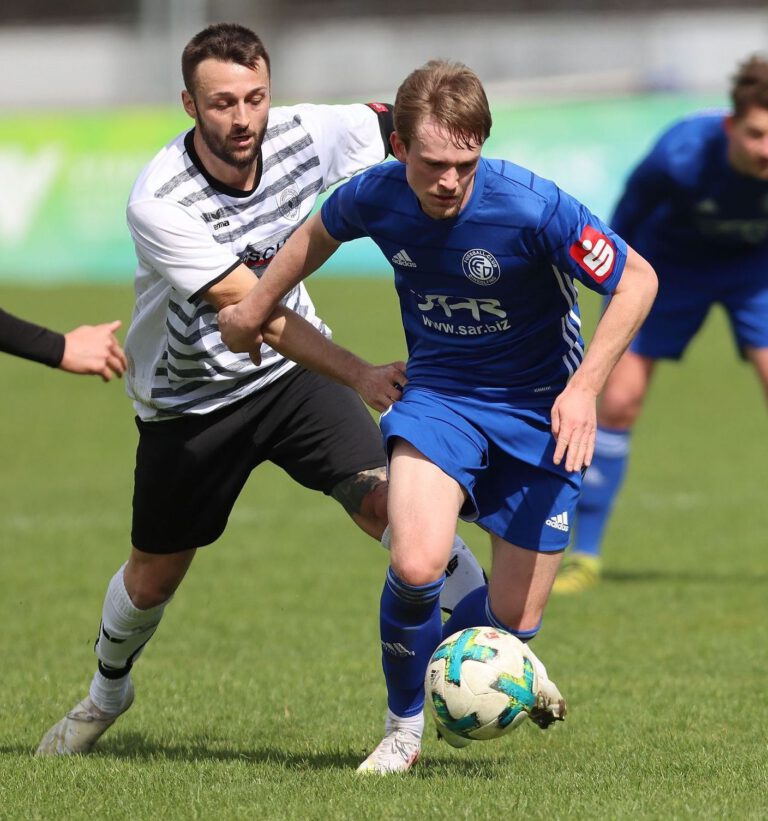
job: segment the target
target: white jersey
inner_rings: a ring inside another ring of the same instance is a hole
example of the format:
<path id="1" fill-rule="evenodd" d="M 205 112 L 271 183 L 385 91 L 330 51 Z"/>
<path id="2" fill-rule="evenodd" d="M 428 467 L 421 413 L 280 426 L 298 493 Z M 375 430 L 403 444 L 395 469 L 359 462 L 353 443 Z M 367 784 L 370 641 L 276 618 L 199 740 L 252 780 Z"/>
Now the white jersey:
<path id="1" fill-rule="evenodd" d="M 258 275 L 291 234 L 309 216 L 319 194 L 334 183 L 382 160 L 386 154 L 377 114 L 365 104 L 341 106 L 303 105 L 271 108 L 262 148 L 261 175 L 252 191 L 235 190 L 209 177 L 196 155 L 192 142 L 193 130 L 183 133 L 161 150 L 140 175 L 130 194 L 126 215 L 138 258 L 135 284 L 136 302 L 125 346 L 129 362 L 127 390 L 141 419 L 148 420 L 188 414 L 205 414 L 256 392 L 295 366 L 264 344 L 261 364 L 255 367 L 247 354 L 233 354 L 220 339 L 216 310 L 199 296 L 243 262 Z M 330 331 L 318 317 L 304 286 L 299 284 L 282 302 L 330 337 Z"/>

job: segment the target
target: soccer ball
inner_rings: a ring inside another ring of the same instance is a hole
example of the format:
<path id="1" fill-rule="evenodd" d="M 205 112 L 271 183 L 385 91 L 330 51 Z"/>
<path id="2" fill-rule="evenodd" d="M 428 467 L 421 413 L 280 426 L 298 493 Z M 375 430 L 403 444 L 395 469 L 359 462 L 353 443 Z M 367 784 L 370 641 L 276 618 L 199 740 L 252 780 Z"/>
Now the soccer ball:
<path id="1" fill-rule="evenodd" d="M 426 698 L 438 727 L 443 726 L 452 733 L 471 740 L 486 740 L 496 738 L 508 732 L 522 722 L 527 714 L 536 704 L 536 672 L 525 652 L 525 645 L 510 633 L 490 627 L 473 627 L 455 633 L 442 642 L 431 657 L 425 679 Z"/>

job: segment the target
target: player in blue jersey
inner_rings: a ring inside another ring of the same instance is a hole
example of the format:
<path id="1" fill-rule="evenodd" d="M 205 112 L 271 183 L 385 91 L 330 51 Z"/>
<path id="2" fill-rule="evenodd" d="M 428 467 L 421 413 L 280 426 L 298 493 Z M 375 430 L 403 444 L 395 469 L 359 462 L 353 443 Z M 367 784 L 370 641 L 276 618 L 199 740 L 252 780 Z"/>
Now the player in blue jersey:
<path id="1" fill-rule="evenodd" d="M 610 376 L 599 404 L 597 436 L 594 461 L 585 477 L 583 491 L 577 509 L 577 530 L 572 551 L 555 584 L 555 592 L 574 593 L 594 585 L 600 577 L 602 535 L 627 468 L 631 430 L 640 413 L 658 359 L 679 360 L 713 305 L 720 302 L 728 314 L 740 354 L 752 363 L 763 387 L 768 394 L 768 61 L 754 56 L 740 66 L 731 86 L 732 112 L 704 112 L 679 121 L 663 133 L 650 152 L 631 173 L 612 220 L 612 228 L 652 263 L 659 276 L 659 295 L 643 327 Z"/>
<path id="2" fill-rule="evenodd" d="M 428 659 L 444 633 L 437 603 L 457 516 L 475 521 L 492 536 L 492 570 L 489 585 L 476 588 L 459 603 L 444 628 L 446 635 L 469 625 L 492 624 L 528 641 L 536 634 L 564 548 L 581 481 L 581 469 L 590 462 L 596 422 L 595 400 L 609 373 L 646 314 L 657 288 L 651 267 L 587 209 L 551 183 L 512 163 L 481 158 L 481 147 L 491 131 L 491 115 L 480 80 L 463 65 L 433 61 L 409 75 L 398 91 L 395 106 L 394 162 L 366 171 L 336 191 L 317 214 L 295 233 L 250 294 L 241 303 L 218 314 L 224 340 L 236 350 L 257 350 L 261 325 L 287 290 L 321 265 L 343 242 L 369 235 L 393 265 L 408 346 L 407 385 L 402 397 L 380 418 L 389 456 L 390 486 L 388 505 L 392 535 L 391 563 L 381 597 L 380 624 L 388 703 L 385 737 L 358 770 L 383 773 L 406 771 L 418 757 L 423 729 L 424 679 Z M 574 279 L 613 298 L 599 324 L 589 350 L 584 356 Z M 538 706 L 532 717 L 542 728 L 565 715 L 565 702 L 533 653 L 538 677 Z"/>

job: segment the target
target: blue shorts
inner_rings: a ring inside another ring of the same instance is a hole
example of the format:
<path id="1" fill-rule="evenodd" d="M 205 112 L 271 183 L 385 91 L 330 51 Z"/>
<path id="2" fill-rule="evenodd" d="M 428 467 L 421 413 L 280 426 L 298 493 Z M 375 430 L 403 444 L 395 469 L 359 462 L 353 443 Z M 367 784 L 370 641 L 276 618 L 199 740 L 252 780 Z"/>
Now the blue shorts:
<path id="1" fill-rule="evenodd" d="M 768 348 L 768 258 L 756 259 L 750 256 L 740 261 L 736 258 L 727 263 L 717 262 L 698 267 L 656 261 L 655 265 L 659 280 L 659 291 L 655 302 L 641 329 L 629 349 L 640 355 L 654 359 L 663 358 L 676 360 L 681 358 L 688 344 L 701 327 L 711 307 L 715 304 L 722 304 L 728 315 L 737 346 L 742 354 L 745 347 Z"/>
<path id="2" fill-rule="evenodd" d="M 581 485 L 581 472 L 569 472 L 552 462 L 555 446 L 549 410 L 522 409 L 503 402 L 437 393 L 420 388 L 408 387 L 402 399 L 381 416 L 380 423 L 387 450 L 391 454 L 393 439 L 399 437 L 406 440 L 463 487 L 468 496 L 460 516 L 467 521 L 475 521 L 485 529 L 519 547 L 541 552 L 563 551 L 569 542 L 569 531 Z"/>

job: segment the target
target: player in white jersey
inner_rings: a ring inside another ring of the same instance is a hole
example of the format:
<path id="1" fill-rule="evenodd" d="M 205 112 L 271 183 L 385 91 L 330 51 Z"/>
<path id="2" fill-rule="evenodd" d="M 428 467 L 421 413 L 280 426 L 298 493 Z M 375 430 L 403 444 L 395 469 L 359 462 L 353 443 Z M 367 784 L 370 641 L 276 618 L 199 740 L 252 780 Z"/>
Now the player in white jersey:
<path id="1" fill-rule="evenodd" d="M 43 737 L 37 754 L 58 755 L 88 752 L 103 733 L 133 702 L 132 665 L 156 630 L 165 607 L 189 568 L 197 548 L 212 543 L 222 534 L 234 502 L 253 468 L 269 459 L 302 484 L 337 498 L 364 532 L 382 539 L 386 524 L 385 457 L 377 427 L 352 387 L 374 408 L 383 409 L 399 398 L 405 379 L 403 362 L 374 367 L 332 343 L 303 286 L 291 292 L 264 332 L 265 344 L 256 357 L 232 354 L 220 339 L 216 311 L 239 301 L 290 234 L 308 217 L 318 194 L 333 183 L 384 159 L 392 119 L 388 105 L 270 107 L 270 60 L 258 36 L 242 26 L 221 23 L 203 30 L 190 41 L 182 55 L 183 105 L 196 127 L 169 143 L 145 169 L 131 192 L 127 219 L 137 252 L 136 305 L 126 345 L 129 363 L 128 388 L 136 409 L 139 434 L 133 503 L 132 551 L 108 585 L 96 649 L 98 664 L 88 695 Z M 453 596 L 442 600 L 447 607 L 484 582 L 482 572 L 466 546 L 458 540 L 452 562 Z"/>

